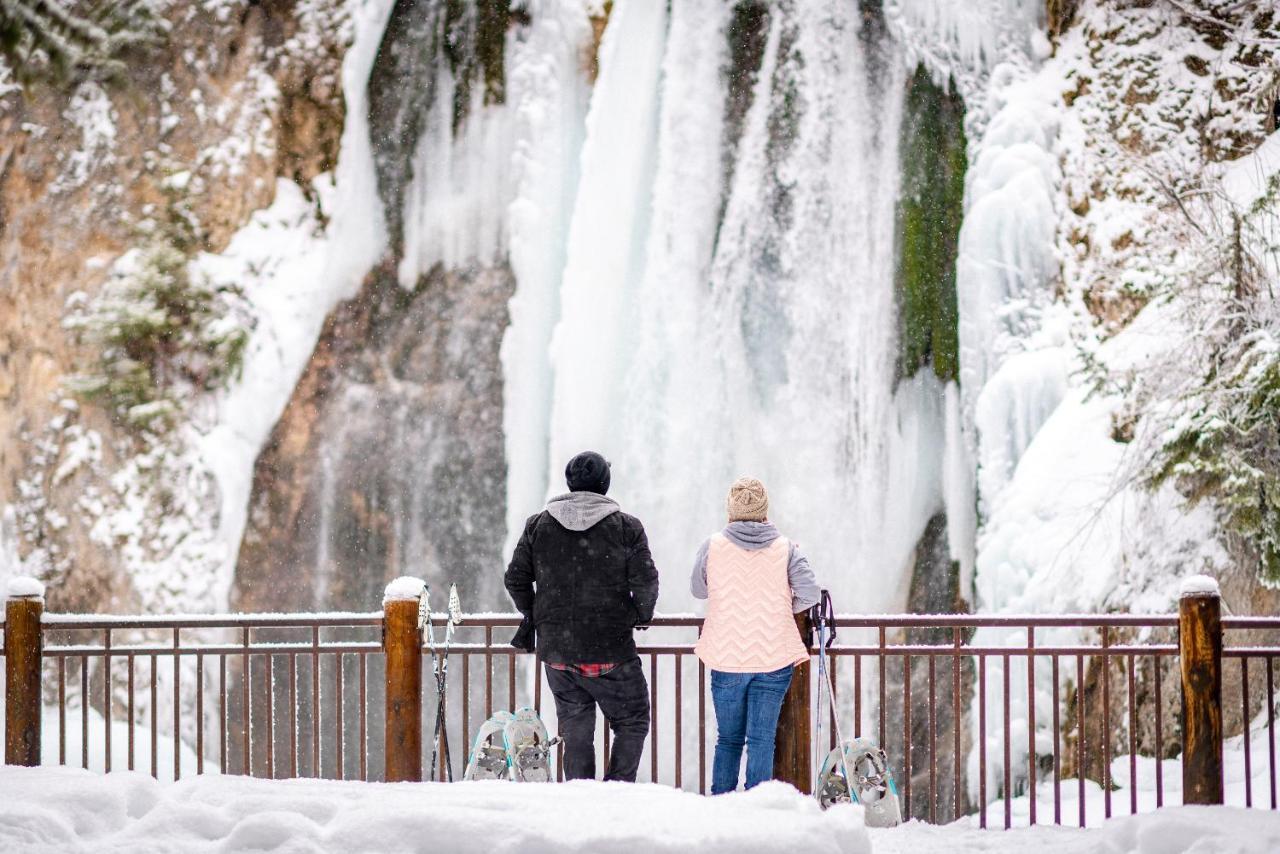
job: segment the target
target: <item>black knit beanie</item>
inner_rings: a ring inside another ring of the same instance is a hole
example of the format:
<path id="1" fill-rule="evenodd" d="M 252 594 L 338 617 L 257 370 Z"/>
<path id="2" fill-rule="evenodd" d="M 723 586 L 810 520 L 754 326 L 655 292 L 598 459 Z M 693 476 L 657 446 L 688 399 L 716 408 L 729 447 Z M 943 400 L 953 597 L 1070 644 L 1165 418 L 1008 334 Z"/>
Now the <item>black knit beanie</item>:
<path id="1" fill-rule="evenodd" d="M 610 464 L 603 456 L 595 452 L 588 451 L 579 454 L 570 460 L 565 469 L 565 475 L 568 488 L 573 492 L 584 491 L 593 492 L 603 495 L 607 494 L 610 484 Z"/>

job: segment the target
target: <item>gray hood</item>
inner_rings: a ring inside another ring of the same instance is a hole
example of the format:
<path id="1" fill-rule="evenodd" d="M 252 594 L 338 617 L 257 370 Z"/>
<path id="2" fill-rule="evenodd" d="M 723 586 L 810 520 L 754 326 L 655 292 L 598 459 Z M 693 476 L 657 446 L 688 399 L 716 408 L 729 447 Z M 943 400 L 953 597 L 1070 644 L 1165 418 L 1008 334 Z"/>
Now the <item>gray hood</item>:
<path id="1" fill-rule="evenodd" d="M 573 531 L 585 531 L 613 513 L 621 512 L 618 503 L 600 494 L 584 491 L 578 491 L 554 497 L 548 501 L 546 510 L 556 521 L 566 528 Z"/>
<path id="2" fill-rule="evenodd" d="M 747 550 L 757 550 L 767 546 L 779 537 L 780 533 L 773 523 L 766 521 L 762 522 L 745 520 L 731 522 L 723 530 L 723 535 L 736 545 Z"/>

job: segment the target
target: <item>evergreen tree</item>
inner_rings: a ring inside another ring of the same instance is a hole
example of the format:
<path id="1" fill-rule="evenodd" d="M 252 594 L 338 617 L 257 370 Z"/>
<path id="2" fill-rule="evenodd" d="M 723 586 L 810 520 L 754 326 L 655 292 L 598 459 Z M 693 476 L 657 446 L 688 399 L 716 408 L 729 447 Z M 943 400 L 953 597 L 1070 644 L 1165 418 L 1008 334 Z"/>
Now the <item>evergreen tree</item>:
<path id="1" fill-rule="evenodd" d="M 93 3 L 82 0 L 0 0 L 0 56 L 13 70 L 18 80 L 26 83 L 44 74 L 59 80 L 109 76 L 124 69 L 121 55 L 127 50 L 156 42 L 163 31 L 163 23 L 148 0 L 99 0 Z"/>

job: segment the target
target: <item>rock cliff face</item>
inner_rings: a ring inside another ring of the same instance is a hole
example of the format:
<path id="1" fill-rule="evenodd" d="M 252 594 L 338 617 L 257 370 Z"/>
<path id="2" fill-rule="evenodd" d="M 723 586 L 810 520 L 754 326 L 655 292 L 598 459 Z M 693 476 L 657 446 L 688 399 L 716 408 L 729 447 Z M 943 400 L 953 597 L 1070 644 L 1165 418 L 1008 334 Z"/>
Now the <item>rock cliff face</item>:
<path id="1" fill-rule="evenodd" d="M 505 505 L 505 469 L 502 427 L 502 373 L 498 355 L 515 281 L 508 268 L 447 272 L 437 266 L 410 291 L 402 289 L 390 264 L 372 271 L 358 297 L 340 307 L 330 319 L 305 374 L 256 467 L 250 518 L 238 564 L 234 605 L 243 611 L 370 607 L 390 578 L 407 573 L 443 583 L 456 580 L 467 591 L 469 608 L 502 607 L 498 598 Z"/>
<path id="2" fill-rule="evenodd" d="M 161 46 L 126 58 L 126 70 L 113 80 L 64 84 L 38 80 L 0 96 L 0 436 L 0 504 L 12 508 L 0 522 L 2 550 L 49 579 L 52 606 L 68 610 L 135 610 L 155 604 L 131 577 L 130 562 L 154 559 L 179 547 L 184 535 L 123 536 L 102 521 L 128 501 L 116 476 L 149 454 L 155 463 L 157 442 L 115 422 L 101 407 L 73 402 L 62 382 L 95 355 L 77 348 L 61 326 L 70 295 L 96 295 L 118 256 L 139 243 L 163 206 L 174 175 L 183 175 L 183 207 L 193 221 L 202 251 L 218 251 L 253 212 L 271 203 L 278 175 L 305 183 L 334 165 L 343 116 L 339 69 L 349 32 L 339 0 L 220 3 L 216 12 L 184 3 L 169 11 L 171 31 Z M 177 463 L 173 475 L 192 487 L 185 499 L 190 516 L 208 518 L 219 506 L 206 474 Z"/>
<path id="3" fill-rule="evenodd" d="M 502 608 L 500 577 L 506 521 L 506 468 L 503 427 L 503 370 L 500 353 L 516 282 L 501 243 L 490 252 L 429 261 L 424 272 L 410 272 L 422 259 L 407 245 L 431 239 L 449 223 L 415 221 L 417 233 L 406 236 L 406 222 L 423 199 L 449 195 L 451 177 L 434 167 L 458 155 L 473 122 L 483 128 L 505 99 L 504 52 L 509 37 L 529 25 L 529 16 L 501 0 L 472 4 L 402 2 L 392 4 L 367 83 L 369 131 L 378 193 L 387 230 L 387 254 L 355 298 L 341 305 L 330 319 L 306 371 L 255 470 L 249 522 L 239 559 L 233 604 L 247 610 L 369 607 L 387 580 L 403 573 L 461 585 L 470 608 Z M 512 152 L 490 145 L 481 169 L 501 175 Z"/>

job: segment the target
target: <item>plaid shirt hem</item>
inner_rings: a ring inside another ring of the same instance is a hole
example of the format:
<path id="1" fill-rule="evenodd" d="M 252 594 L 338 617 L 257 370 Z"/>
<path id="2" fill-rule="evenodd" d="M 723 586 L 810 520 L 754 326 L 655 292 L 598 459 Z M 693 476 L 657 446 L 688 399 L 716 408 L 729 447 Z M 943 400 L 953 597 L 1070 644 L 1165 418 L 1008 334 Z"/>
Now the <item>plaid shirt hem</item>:
<path id="1" fill-rule="evenodd" d="M 547 662 L 547 666 L 557 670 L 572 672 L 587 678 L 595 678 L 608 673 L 619 665 L 615 663 L 562 664 Z"/>

